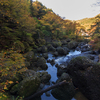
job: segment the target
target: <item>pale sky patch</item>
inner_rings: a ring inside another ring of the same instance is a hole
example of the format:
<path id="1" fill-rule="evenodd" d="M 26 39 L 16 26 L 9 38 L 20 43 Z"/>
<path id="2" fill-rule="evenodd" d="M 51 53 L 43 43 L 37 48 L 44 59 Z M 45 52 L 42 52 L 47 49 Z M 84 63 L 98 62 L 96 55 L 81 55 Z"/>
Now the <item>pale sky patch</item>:
<path id="1" fill-rule="evenodd" d="M 64 17 L 67 19 L 72 20 L 77 20 L 85 18 L 95 17 L 96 15 L 100 13 L 100 6 L 94 6 L 92 5 L 98 1 L 100 1 L 100 0 L 37 0 L 39 1 L 48 8 L 52 9 L 56 14 L 59 14 L 59 16 Z"/>

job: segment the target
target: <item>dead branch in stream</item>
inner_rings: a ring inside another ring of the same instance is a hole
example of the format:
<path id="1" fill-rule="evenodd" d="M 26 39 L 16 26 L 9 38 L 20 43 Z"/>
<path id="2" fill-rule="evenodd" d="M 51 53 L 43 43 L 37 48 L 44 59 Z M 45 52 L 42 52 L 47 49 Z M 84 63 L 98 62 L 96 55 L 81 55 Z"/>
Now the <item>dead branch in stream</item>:
<path id="1" fill-rule="evenodd" d="M 24 100 L 28 100 L 41 95 L 46 92 L 50 90 L 58 87 L 63 85 L 68 84 L 68 81 L 67 83 L 65 79 L 64 81 L 60 82 L 49 87 L 34 94 L 26 98 L 24 98 Z"/>

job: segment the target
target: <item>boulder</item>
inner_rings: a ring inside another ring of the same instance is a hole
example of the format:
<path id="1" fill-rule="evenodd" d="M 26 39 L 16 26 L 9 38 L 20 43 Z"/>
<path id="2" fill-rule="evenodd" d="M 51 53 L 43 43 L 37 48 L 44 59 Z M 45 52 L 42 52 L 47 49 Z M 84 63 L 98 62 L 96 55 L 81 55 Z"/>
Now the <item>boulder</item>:
<path id="1" fill-rule="evenodd" d="M 62 45 L 66 45 L 67 43 L 67 41 L 65 40 L 60 41 L 62 42 Z"/>
<path id="2" fill-rule="evenodd" d="M 46 65 L 46 61 L 44 57 L 40 57 L 40 59 L 39 57 L 36 63 L 36 66 L 41 68 L 41 69 L 45 70 L 49 67 Z"/>
<path id="3" fill-rule="evenodd" d="M 54 59 L 50 60 L 50 59 L 46 61 L 51 64 L 53 66 L 55 64 L 55 60 Z"/>
<path id="4" fill-rule="evenodd" d="M 56 47 L 55 49 L 51 44 L 47 46 L 48 50 L 48 51 L 55 52 L 56 51 Z"/>
<path id="5" fill-rule="evenodd" d="M 64 55 L 68 54 L 69 50 L 67 47 L 57 47 L 57 51 L 59 55 Z"/>
<path id="6" fill-rule="evenodd" d="M 70 41 L 68 44 L 68 48 L 70 49 L 74 49 L 78 46 L 78 42 L 74 41 Z"/>
<path id="7" fill-rule="evenodd" d="M 58 52 L 57 51 L 52 54 L 56 57 L 58 56 Z"/>
<path id="8" fill-rule="evenodd" d="M 61 76 L 64 72 L 67 72 L 67 66 L 62 64 L 60 64 L 59 66 L 58 64 L 57 71 L 57 76 Z M 56 64 L 56 66 L 57 66 L 57 65 Z"/>
<path id="9" fill-rule="evenodd" d="M 40 77 L 41 83 L 45 83 L 49 82 L 50 78 L 51 80 L 51 76 L 52 75 L 48 74 L 48 72 L 39 72 L 38 71 L 37 76 Z"/>
<path id="10" fill-rule="evenodd" d="M 38 52 L 42 53 L 46 53 L 47 51 L 47 47 L 45 46 L 41 46 L 43 47 L 37 48 L 37 49 Z"/>
<path id="11" fill-rule="evenodd" d="M 42 55 L 46 60 L 48 57 L 48 53 L 43 53 Z"/>
<path id="12" fill-rule="evenodd" d="M 20 74 L 19 72 L 19 76 L 23 79 L 25 79 L 27 77 L 33 77 L 37 74 L 36 73 L 34 70 L 30 70 L 28 69 L 24 71 L 23 70 Z"/>
<path id="13" fill-rule="evenodd" d="M 72 59 L 68 65 L 68 72 L 71 76 L 73 81 L 73 83 L 75 86 L 75 87 L 79 88 L 79 90 L 88 98 L 86 99 L 93 100 L 100 100 L 100 76 L 99 78 L 100 74 L 100 64 L 92 62 L 91 60 L 85 57 L 77 57 L 73 59 Z"/>
<path id="14" fill-rule="evenodd" d="M 41 48 L 41 52 L 44 53 L 48 52 L 47 51 L 47 47 L 46 46 L 42 46 Z"/>
<path id="15" fill-rule="evenodd" d="M 62 45 L 63 44 L 59 41 L 56 41 L 52 43 L 52 46 L 56 48 Z"/>
<path id="16" fill-rule="evenodd" d="M 18 84 L 14 85 L 10 91 L 12 93 L 16 93 L 16 91 L 18 95 L 22 97 L 25 96 L 23 97 L 27 97 L 35 93 L 37 90 L 40 84 L 40 79 L 39 78 L 35 76 L 36 77 L 28 77 L 24 79 Z"/>
<path id="17" fill-rule="evenodd" d="M 91 46 L 88 44 L 83 44 L 85 43 L 78 45 L 79 46 L 75 49 L 79 51 L 86 52 L 92 50 Z"/>
<path id="18" fill-rule="evenodd" d="M 24 55 L 24 56 L 27 60 L 28 61 L 32 60 L 34 56 L 34 52 L 32 51 L 30 51 L 25 54 Z"/>
<path id="19" fill-rule="evenodd" d="M 60 86 L 60 87 L 54 89 L 53 88 L 51 92 L 54 97 L 58 100 L 71 100 L 72 98 L 75 94 L 75 89 L 70 77 L 67 73 L 63 73 L 61 77 L 57 80 L 57 83 L 64 81 L 62 80 L 67 80 L 65 81 L 70 82 L 68 84 Z"/>

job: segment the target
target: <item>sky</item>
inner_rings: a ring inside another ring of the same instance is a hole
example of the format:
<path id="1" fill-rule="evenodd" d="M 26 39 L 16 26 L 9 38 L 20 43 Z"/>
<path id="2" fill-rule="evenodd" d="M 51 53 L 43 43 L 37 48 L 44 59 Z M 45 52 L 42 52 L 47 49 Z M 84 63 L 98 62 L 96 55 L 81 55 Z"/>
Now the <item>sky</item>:
<path id="1" fill-rule="evenodd" d="M 95 3 L 99 1 L 100 1 L 100 0 L 37 0 L 40 2 L 48 8 L 52 9 L 56 14 L 59 14 L 59 16 L 64 17 L 66 18 L 64 19 L 75 20 L 79 20 L 85 18 L 89 18 L 94 17 L 98 14 L 100 13 L 100 6 L 98 6 L 92 5 Z M 34 1 L 36 0 L 32 0 Z"/>

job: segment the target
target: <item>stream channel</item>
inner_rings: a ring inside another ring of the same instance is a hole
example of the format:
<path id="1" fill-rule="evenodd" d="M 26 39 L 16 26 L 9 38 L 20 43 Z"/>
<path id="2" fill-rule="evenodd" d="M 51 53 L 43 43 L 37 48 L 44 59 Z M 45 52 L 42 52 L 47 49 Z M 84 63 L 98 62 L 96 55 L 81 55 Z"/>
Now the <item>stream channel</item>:
<path id="1" fill-rule="evenodd" d="M 58 80 L 57 73 L 57 68 L 55 66 L 57 63 L 59 65 L 65 63 L 67 60 L 69 56 L 71 56 L 81 54 L 81 52 L 79 51 L 70 51 L 68 55 L 59 57 L 52 57 L 54 56 L 50 53 L 48 53 L 48 59 L 52 60 L 53 58 L 55 60 L 55 64 L 53 66 L 49 63 L 45 63 L 48 65 L 48 69 L 45 71 L 49 72 L 47 73 L 51 75 L 50 84 L 48 85 L 44 85 L 46 86 L 42 89 L 44 89 L 52 85 L 53 85 L 52 82 L 56 82 L 57 78 Z M 85 98 L 81 92 L 77 92 L 76 95 L 70 100 L 89 100 Z M 59 100 L 57 99 L 56 99 L 52 96 L 51 91 L 49 91 L 47 92 L 51 95 L 50 96 L 46 96 L 46 95 L 44 92 L 43 95 L 41 96 L 41 100 Z"/>

